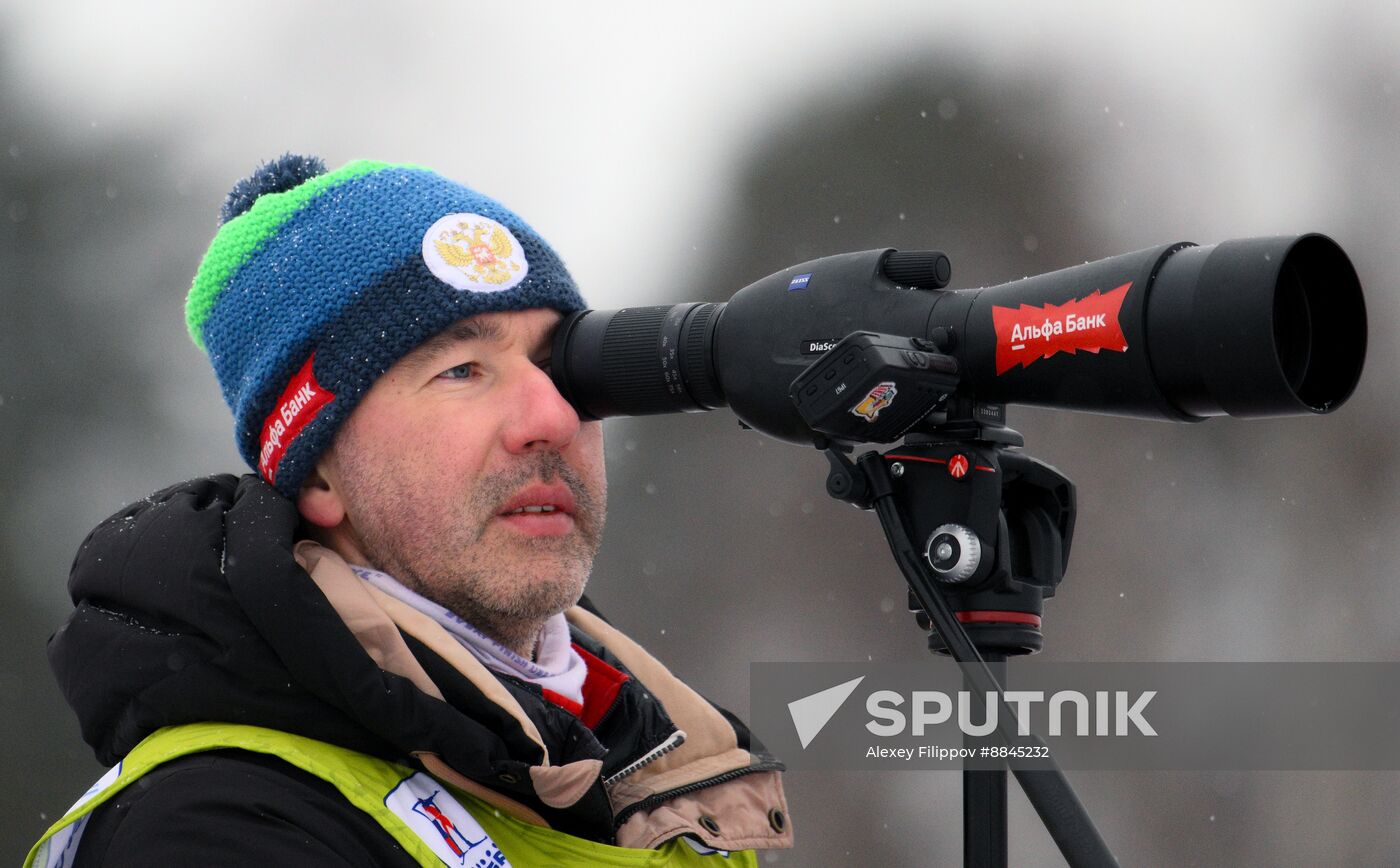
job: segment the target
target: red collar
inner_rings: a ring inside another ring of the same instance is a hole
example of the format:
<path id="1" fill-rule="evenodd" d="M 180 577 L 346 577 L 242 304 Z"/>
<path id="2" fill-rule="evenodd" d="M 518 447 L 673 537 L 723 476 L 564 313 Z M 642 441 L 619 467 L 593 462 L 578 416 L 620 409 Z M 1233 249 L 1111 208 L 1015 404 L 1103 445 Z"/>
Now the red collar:
<path id="1" fill-rule="evenodd" d="M 542 689 L 545 698 L 577 717 L 590 729 L 594 728 L 611 708 L 621 687 L 630 677 L 586 650 L 575 642 L 572 646 L 586 664 L 586 676 L 582 688 L 583 700 L 582 704 L 549 689 Z"/>

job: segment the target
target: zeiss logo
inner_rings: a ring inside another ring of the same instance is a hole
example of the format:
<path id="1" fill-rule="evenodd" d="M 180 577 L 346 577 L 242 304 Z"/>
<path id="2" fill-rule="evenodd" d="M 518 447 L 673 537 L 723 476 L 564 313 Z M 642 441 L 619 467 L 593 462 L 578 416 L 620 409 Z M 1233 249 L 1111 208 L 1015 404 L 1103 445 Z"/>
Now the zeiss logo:
<path id="1" fill-rule="evenodd" d="M 812 277 L 812 273 L 805 273 L 807 274 L 798 275 L 792 278 L 787 289 L 790 291 L 807 289 Z"/>

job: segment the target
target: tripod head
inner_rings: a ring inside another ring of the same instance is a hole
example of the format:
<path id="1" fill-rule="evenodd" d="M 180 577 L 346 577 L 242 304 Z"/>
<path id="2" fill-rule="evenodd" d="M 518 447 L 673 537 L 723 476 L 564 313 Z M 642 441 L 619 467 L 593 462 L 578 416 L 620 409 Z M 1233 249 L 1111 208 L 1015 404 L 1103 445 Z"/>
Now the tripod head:
<path id="1" fill-rule="evenodd" d="M 960 396 L 958 360 L 939 352 L 948 341 L 946 334 L 927 340 L 857 331 L 839 342 L 793 382 L 789 394 L 806 427 L 833 438 L 822 445 L 831 465 L 827 491 L 838 499 L 869 509 L 868 492 L 839 443 L 905 441 L 884 454 L 897 512 L 964 629 L 980 652 L 1006 656 L 1034 653 L 1042 648 L 1041 620 L 1043 599 L 1053 595 L 1066 570 L 1074 520 L 1074 485 L 1052 467 L 1009 448 L 1024 445 L 1021 435 L 1005 426 L 1005 405 L 979 403 Z M 909 604 L 934 651 L 948 651 L 947 643 L 911 591 Z"/>
<path id="2" fill-rule="evenodd" d="M 878 456 L 889 477 L 895 512 L 960 624 L 982 656 L 1006 657 L 1034 653 L 1043 647 L 1041 628 L 1043 601 L 1054 594 L 1066 571 L 1075 518 L 1075 486 L 1052 466 L 1009 448 L 1023 443 L 1018 432 L 977 419 L 1003 414 L 1002 408 L 964 406 L 951 418 L 906 437 L 904 444 Z M 827 484 L 829 495 L 862 508 L 871 508 L 872 485 L 841 448 L 829 444 L 825 452 L 831 467 Z M 929 648 L 946 654 L 950 647 L 911 587 L 910 607 L 920 628 L 929 631 Z"/>

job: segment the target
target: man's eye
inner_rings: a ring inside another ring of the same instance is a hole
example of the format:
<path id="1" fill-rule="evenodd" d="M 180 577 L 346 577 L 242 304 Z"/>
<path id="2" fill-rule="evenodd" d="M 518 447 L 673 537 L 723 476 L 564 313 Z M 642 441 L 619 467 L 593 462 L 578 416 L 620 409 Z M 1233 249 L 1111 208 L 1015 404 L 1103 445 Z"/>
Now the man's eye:
<path id="1" fill-rule="evenodd" d="M 475 369 L 475 363 L 467 362 L 455 366 L 444 371 L 438 375 L 438 378 L 447 379 L 467 379 L 471 377 Z"/>

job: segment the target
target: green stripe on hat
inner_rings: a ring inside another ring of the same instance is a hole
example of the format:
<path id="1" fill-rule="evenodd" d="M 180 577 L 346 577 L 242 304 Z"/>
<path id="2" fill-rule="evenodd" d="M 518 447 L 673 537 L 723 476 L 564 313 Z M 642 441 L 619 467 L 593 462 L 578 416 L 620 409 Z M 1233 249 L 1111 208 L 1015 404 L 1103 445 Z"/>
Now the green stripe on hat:
<path id="1" fill-rule="evenodd" d="M 218 296 L 235 272 L 243 265 L 289 220 L 312 199 L 329 189 L 359 177 L 388 168 L 419 168 L 411 165 L 357 159 L 335 171 L 314 177 L 290 190 L 260 195 L 249 210 L 221 226 L 200 264 L 186 301 L 186 323 L 193 342 L 202 350 L 206 349 L 201 331 Z"/>

